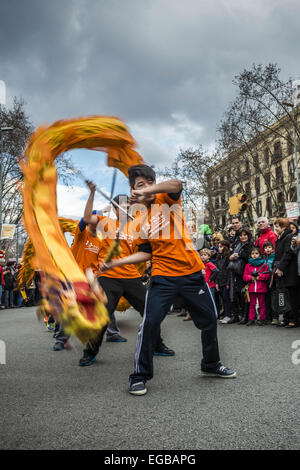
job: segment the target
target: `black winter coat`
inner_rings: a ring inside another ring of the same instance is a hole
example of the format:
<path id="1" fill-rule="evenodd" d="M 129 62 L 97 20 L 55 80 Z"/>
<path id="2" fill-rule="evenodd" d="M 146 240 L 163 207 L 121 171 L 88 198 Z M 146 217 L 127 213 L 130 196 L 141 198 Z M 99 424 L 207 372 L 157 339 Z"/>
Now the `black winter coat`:
<path id="1" fill-rule="evenodd" d="M 13 290 L 15 286 L 15 280 L 13 275 L 9 269 L 5 275 L 4 273 L 4 289 L 7 290 Z"/>
<path id="2" fill-rule="evenodd" d="M 283 273 L 282 277 L 275 276 L 276 280 L 277 287 L 291 287 L 299 285 L 299 280 L 297 266 L 297 258 L 294 254 L 291 249 L 291 242 L 293 235 L 290 229 L 286 229 L 282 234 L 276 241 L 275 246 L 275 254 L 273 266 L 276 271 L 276 268 L 280 269 Z"/>
<path id="3" fill-rule="evenodd" d="M 222 287 L 230 284 L 230 273 L 226 266 L 228 266 L 230 253 L 225 257 L 223 257 L 219 255 L 218 256 L 215 262 L 216 267 L 220 270 L 219 271 L 215 280 L 215 283 Z"/>
<path id="4" fill-rule="evenodd" d="M 246 264 L 247 264 L 250 257 L 251 251 L 254 245 L 253 245 L 252 241 L 248 241 L 241 247 L 239 252 L 238 253 L 240 259 L 242 259 L 243 263 L 243 270 L 242 274 L 234 274 L 233 277 L 235 286 L 235 290 L 236 290 L 240 291 L 241 289 L 245 284 L 244 280 L 243 279 L 243 274 Z"/>
<path id="5" fill-rule="evenodd" d="M 247 264 L 251 254 L 251 251 L 254 246 L 255 245 L 251 242 L 253 241 L 249 241 L 242 245 L 242 246 L 238 254 L 240 259 L 242 259 L 244 263 L 244 268 L 246 264 Z"/>

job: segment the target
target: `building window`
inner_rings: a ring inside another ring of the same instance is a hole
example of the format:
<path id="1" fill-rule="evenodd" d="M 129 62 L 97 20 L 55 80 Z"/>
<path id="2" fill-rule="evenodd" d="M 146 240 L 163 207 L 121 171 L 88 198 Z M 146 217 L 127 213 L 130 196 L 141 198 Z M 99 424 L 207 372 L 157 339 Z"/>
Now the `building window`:
<path id="1" fill-rule="evenodd" d="M 283 174 L 281 165 L 280 165 L 276 167 L 275 172 L 276 179 L 276 183 L 283 183 Z"/>
<path id="2" fill-rule="evenodd" d="M 292 155 L 294 152 L 294 144 L 292 140 L 290 139 L 288 139 L 288 155 Z"/>
<path id="3" fill-rule="evenodd" d="M 295 165 L 294 160 L 290 160 L 288 163 L 288 169 L 289 179 L 292 180 L 295 178 Z"/>
<path id="4" fill-rule="evenodd" d="M 276 141 L 274 144 L 274 159 L 278 159 L 282 157 L 282 154 L 281 145 L 280 141 Z"/>
<path id="5" fill-rule="evenodd" d="M 269 195 L 266 200 L 266 207 L 267 213 L 269 217 L 272 217 L 272 199 Z"/>
<path id="6" fill-rule="evenodd" d="M 277 199 L 278 205 L 283 206 L 284 202 L 284 197 L 282 192 L 279 192 L 277 195 Z"/>
<path id="7" fill-rule="evenodd" d="M 261 178 L 257 177 L 255 179 L 255 190 L 257 195 L 261 194 L 260 193 L 260 179 Z"/>
<path id="8" fill-rule="evenodd" d="M 265 183 L 268 190 L 270 187 L 270 173 L 267 173 L 265 176 Z"/>
<path id="9" fill-rule="evenodd" d="M 258 155 L 256 152 L 253 156 L 253 164 L 254 168 L 258 168 L 259 166 L 259 160 Z"/>
<path id="10" fill-rule="evenodd" d="M 264 160 L 266 165 L 270 164 L 269 163 L 269 150 L 270 149 L 266 148 L 264 150 Z"/>
<path id="11" fill-rule="evenodd" d="M 245 174 L 248 175 L 250 171 L 250 166 L 249 161 L 247 158 L 245 161 Z"/>
<path id="12" fill-rule="evenodd" d="M 285 202 L 283 193 L 281 192 L 280 191 L 277 195 L 278 213 L 279 211 L 279 213 L 275 215 L 282 216 L 285 214 L 285 210 L 284 203 Z"/>
<path id="13" fill-rule="evenodd" d="M 251 198 L 251 187 L 250 182 L 247 182 L 245 186 L 245 190 L 247 195 L 248 195 L 249 198 Z"/>
<path id="14" fill-rule="evenodd" d="M 221 227 L 225 227 L 226 223 L 226 217 L 224 214 L 222 217 L 222 223 Z"/>
<path id="15" fill-rule="evenodd" d="M 296 202 L 297 200 L 297 192 L 296 187 L 291 187 L 289 193 L 289 201 L 292 202 Z"/>
<path id="16" fill-rule="evenodd" d="M 262 205 L 261 201 L 257 201 L 256 206 L 256 211 L 257 217 L 260 217 L 262 213 Z"/>

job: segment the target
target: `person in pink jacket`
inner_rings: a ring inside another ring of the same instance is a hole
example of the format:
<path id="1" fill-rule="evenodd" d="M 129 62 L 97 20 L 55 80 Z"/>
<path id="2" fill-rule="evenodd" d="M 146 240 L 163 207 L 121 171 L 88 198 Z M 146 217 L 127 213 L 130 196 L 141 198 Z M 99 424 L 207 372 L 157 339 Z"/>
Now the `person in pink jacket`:
<path id="1" fill-rule="evenodd" d="M 249 293 L 250 297 L 249 314 L 249 320 L 247 326 L 253 325 L 255 322 L 255 315 L 256 313 L 255 308 L 257 300 L 258 299 L 260 314 L 260 320 L 257 322 L 260 326 L 265 324 L 266 315 L 265 312 L 265 295 L 268 289 L 267 284 L 270 274 L 267 266 L 258 247 L 254 247 L 251 251 L 250 257 L 245 267 L 243 278 L 245 282 L 249 283 Z"/>

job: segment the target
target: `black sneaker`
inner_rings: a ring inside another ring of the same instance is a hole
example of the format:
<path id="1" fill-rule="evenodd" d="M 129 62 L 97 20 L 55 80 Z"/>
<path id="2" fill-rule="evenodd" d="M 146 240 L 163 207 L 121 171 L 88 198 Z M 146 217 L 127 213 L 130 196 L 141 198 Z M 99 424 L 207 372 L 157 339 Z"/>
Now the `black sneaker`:
<path id="1" fill-rule="evenodd" d="M 53 347 L 53 351 L 60 351 L 65 349 L 64 344 L 65 343 L 59 342 L 57 343 L 55 343 Z"/>
<path id="2" fill-rule="evenodd" d="M 175 351 L 169 348 L 165 345 L 163 345 L 158 349 L 154 352 L 155 357 L 156 356 L 175 356 Z"/>
<path id="3" fill-rule="evenodd" d="M 239 318 L 237 317 L 231 317 L 229 321 L 228 320 L 227 324 L 231 324 L 239 322 Z"/>
<path id="4" fill-rule="evenodd" d="M 89 366 L 93 364 L 96 360 L 96 356 L 92 354 L 87 353 L 85 352 L 83 356 L 79 361 L 78 365 L 82 367 L 87 366 Z"/>
<path id="5" fill-rule="evenodd" d="M 142 382 L 138 382 L 130 384 L 129 393 L 135 395 L 143 395 L 147 393 L 147 390 L 145 386 L 145 383 L 141 381 Z"/>
<path id="6" fill-rule="evenodd" d="M 258 326 L 264 326 L 265 325 L 265 321 L 263 320 L 257 320 L 257 322 L 256 322 Z"/>
<path id="7" fill-rule="evenodd" d="M 249 320 L 246 324 L 246 326 L 250 326 L 255 324 L 255 321 L 253 320 Z"/>
<path id="8" fill-rule="evenodd" d="M 297 325 L 295 323 L 291 322 L 289 323 L 286 325 L 285 324 L 285 328 L 296 328 Z"/>
<path id="9" fill-rule="evenodd" d="M 231 370 L 220 364 L 215 370 L 210 371 L 204 370 L 202 368 L 202 372 L 204 375 L 211 376 L 217 376 L 223 378 L 235 378 L 236 376 L 236 372 L 233 370 Z"/>
<path id="10" fill-rule="evenodd" d="M 116 335 L 112 336 L 107 336 L 106 338 L 106 342 L 127 342 L 127 339 L 123 337 L 120 335 Z"/>
<path id="11" fill-rule="evenodd" d="M 287 324 L 288 326 L 288 322 L 284 321 L 279 322 L 276 326 L 277 327 L 286 327 Z"/>

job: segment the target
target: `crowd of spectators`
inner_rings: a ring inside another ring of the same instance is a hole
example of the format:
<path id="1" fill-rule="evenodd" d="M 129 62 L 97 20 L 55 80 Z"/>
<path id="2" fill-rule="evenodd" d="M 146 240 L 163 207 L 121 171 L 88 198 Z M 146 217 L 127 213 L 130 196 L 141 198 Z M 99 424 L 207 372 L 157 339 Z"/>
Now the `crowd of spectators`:
<path id="1" fill-rule="evenodd" d="M 19 270 L 21 266 L 14 260 L 0 263 L 0 309 L 19 308 L 26 306 L 28 307 L 37 305 L 41 297 L 39 285 L 40 277 L 37 270 L 30 282 L 21 288 L 19 288 L 17 280 Z"/>
<path id="2" fill-rule="evenodd" d="M 205 243 L 202 248 L 198 250 L 201 258 L 205 265 L 205 277 L 216 303 L 219 319 L 221 324 L 260 325 L 270 324 L 289 328 L 293 328 L 300 325 L 300 216 L 296 222 L 285 218 L 276 218 L 273 230 L 266 217 L 260 217 L 257 221 L 257 232 L 255 236 L 242 222 L 238 216 L 234 216 L 226 231 L 213 233 L 208 231 L 204 234 Z M 183 309 L 185 316 L 184 320 L 189 320 L 190 316 Z"/>
<path id="3" fill-rule="evenodd" d="M 270 226 L 267 217 L 260 217 L 257 222 L 257 233 L 254 237 L 251 231 L 243 225 L 239 217 L 235 215 L 226 230 L 213 233 L 210 229 L 206 231 L 204 238 L 195 237 L 195 227 L 190 227 L 194 243 L 205 266 L 204 272 L 206 281 L 215 300 L 219 319 L 222 324 L 231 324 L 236 323 L 249 326 L 256 324 L 261 326 L 267 324 L 292 328 L 300 325 L 300 216 L 297 223 L 286 218 L 279 218 L 274 221 L 274 230 Z M 18 271 L 20 267 L 14 259 L 5 263 L 0 264 L 0 308 L 4 309 L 38 305 L 41 298 L 40 287 L 40 276 L 38 270 L 26 286 L 20 289 L 17 282 Z M 185 320 L 190 320 L 190 316 L 186 310 L 182 299 L 178 298 L 173 306 L 173 310 L 179 308 Z"/>

